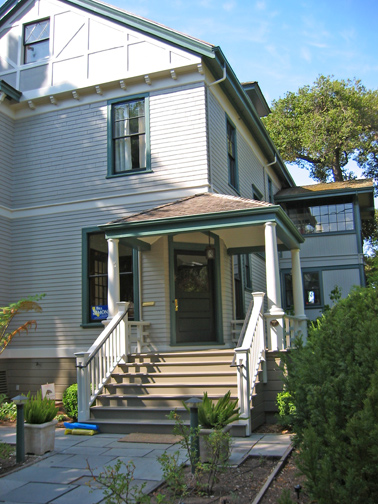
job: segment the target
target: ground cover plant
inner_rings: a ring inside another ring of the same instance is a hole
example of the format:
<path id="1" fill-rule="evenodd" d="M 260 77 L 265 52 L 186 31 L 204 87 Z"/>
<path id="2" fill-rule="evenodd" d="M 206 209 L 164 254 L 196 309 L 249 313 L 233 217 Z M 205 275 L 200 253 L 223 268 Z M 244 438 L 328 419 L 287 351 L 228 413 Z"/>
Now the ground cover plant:
<path id="1" fill-rule="evenodd" d="M 307 346 L 298 344 L 298 349 L 292 351 L 286 360 L 285 395 L 281 397 L 285 421 L 291 425 L 295 433 L 295 441 L 299 451 L 297 462 L 300 469 L 307 477 L 308 489 L 319 504 L 358 503 L 372 504 L 378 502 L 378 480 L 375 475 L 378 463 L 378 291 L 373 288 L 355 288 L 346 299 L 341 300 L 324 314 L 310 330 Z"/>

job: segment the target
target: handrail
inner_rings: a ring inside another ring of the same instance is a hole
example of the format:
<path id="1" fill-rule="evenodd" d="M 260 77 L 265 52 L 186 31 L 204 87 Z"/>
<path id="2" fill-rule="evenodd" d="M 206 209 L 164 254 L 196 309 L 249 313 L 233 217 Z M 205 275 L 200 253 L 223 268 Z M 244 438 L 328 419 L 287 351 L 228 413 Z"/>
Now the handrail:
<path id="1" fill-rule="evenodd" d="M 128 344 L 128 320 L 129 303 L 117 303 L 118 312 L 87 351 L 75 353 L 76 360 L 78 391 L 78 420 L 83 421 L 88 420 L 90 406 L 101 391 L 114 369 L 127 354 Z"/>
<path id="2" fill-rule="evenodd" d="M 263 305 L 264 293 L 260 292 L 252 293 L 253 298 L 248 309 L 247 315 L 239 338 L 239 343 L 235 350 L 234 363 L 235 359 L 238 370 L 238 391 L 239 405 L 241 414 L 247 421 L 247 435 L 251 433 L 250 403 L 252 394 L 257 378 L 261 361 L 265 359 L 265 341 L 263 315 Z"/>

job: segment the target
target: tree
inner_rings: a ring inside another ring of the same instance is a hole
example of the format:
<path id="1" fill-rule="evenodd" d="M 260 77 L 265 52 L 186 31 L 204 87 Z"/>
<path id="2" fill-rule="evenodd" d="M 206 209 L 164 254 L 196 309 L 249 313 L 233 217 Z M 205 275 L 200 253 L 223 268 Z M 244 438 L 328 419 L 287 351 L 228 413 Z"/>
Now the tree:
<path id="1" fill-rule="evenodd" d="M 357 80 L 334 80 L 329 76 L 320 76 L 311 87 L 307 85 L 299 89 L 297 93 L 289 92 L 282 98 L 272 103 L 272 113 L 264 119 L 264 123 L 285 162 L 294 163 L 309 170 L 312 178 L 320 182 L 337 181 L 353 178 L 353 174 L 347 171 L 346 165 L 351 160 L 356 161 L 366 177 L 378 178 L 378 90 L 368 90 Z"/>
<path id="2" fill-rule="evenodd" d="M 41 306 L 37 302 L 45 295 L 39 295 L 29 298 L 20 300 L 5 307 L 0 307 L 0 354 L 3 352 L 14 336 L 23 332 L 28 332 L 29 328 L 33 327 L 37 328 L 37 322 L 34 320 L 30 320 L 24 323 L 15 329 L 14 329 L 7 333 L 8 328 L 16 315 L 21 312 L 26 312 L 30 311 L 41 312 L 42 310 Z"/>

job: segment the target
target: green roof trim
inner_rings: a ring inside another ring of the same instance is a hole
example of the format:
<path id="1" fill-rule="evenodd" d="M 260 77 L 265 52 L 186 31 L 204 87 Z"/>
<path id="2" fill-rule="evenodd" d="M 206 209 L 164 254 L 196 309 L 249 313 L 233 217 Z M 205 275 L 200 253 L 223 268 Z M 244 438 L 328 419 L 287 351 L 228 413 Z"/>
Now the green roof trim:
<path id="1" fill-rule="evenodd" d="M 272 205 L 267 208 L 258 208 L 194 215 L 190 215 L 152 220 L 110 223 L 98 227 L 106 232 L 106 238 L 116 238 L 120 239 L 139 238 L 141 241 L 145 237 L 163 234 L 175 234 L 184 232 L 205 231 L 211 228 L 214 232 L 223 228 L 227 228 L 262 225 L 268 222 L 277 222 L 277 236 L 288 245 L 289 248 L 297 248 L 299 244 L 304 242 L 304 238 L 299 232 L 294 224 L 279 205 Z"/>
<path id="2" fill-rule="evenodd" d="M 14 88 L 4 81 L 0 79 L 0 92 L 4 93 L 8 99 L 12 99 L 18 102 L 19 102 L 22 95 L 22 92 Z"/>
<path id="3" fill-rule="evenodd" d="M 275 201 L 278 203 L 290 201 L 305 200 L 310 200 L 326 198 L 332 196 L 349 196 L 357 194 L 374 194 L 374 186 L 370 187 L 364 187 L 358 188 L 358 187 L 338 189 L 332 189 L 320 191 L 310 191 L 305 193 L 291 194 L 279 196 L 275 195 Z"/>

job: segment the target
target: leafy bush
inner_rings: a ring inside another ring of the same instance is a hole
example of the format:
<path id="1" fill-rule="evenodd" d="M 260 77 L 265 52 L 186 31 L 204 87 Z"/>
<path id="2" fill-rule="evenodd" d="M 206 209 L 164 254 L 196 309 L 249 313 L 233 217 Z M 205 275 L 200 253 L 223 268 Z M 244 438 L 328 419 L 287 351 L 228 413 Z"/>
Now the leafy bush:
<path id="1" fill-rule="evenodd" d="M 0 395 L 0 421 L 7 420 L 8 420 L 12 421 L 16 419 L 17 411 L 16 404 L 7 401 L 7 395 L 3 393 L 1 394 Z"/>
<path id="2" fill-rule="evenodd" d="M 221 429 L 236 420 L 240 419 L 240 408 L 237 407 L 238 399 L 234 401 L 230 399 L 231 393 L 229 390 L 216 404 L 208 397 L 206 392 L 205 392 L 201 403 L 198 409 L 198 415 L 199 423 L 202 428 L 213 429 L 211 428 Z"/>
<path id="3" fill-rule="evenodd" d="M 285 390 L 277 394 L 277 401 L 276 399 L 278 410 L 278 422 L 284 427 L 288 428 L 292 428 L 293 423 L 294 419 L 293 418 L 296 413 L 296 407 L 293 401 L 291 394 L 286 390 Z"/>
<path id="4" fill-rule="evenodd" d="M 285 389 L 292 397 L 295 414 L 291 417 L 295 434 L 295 440 L 299 447 L 298 466 L 307 477 L 309 490 L 319 504 L 358 503 L 372 504 L 378 502 L 378 480 L 375 475 L 378 461 L 378 291 L 372 288 L 359 288 L 352 291 L 347 298 L 339 301 L 311 328 L 306 347 L 299 342 L 297 350 L 293 350 L 286 361 L 287 370 Z"/>
<path id="5" fill-rule="evenodd" d="M 64 392 L 62 400 L 63 404 L 65 410 L 67 415 L 71 418 L 76 421 L 78 417 L 78 404 L 77 387 L 77 383 L 70 385 Z"/>
<path id="6" fill-rule="evenodd" d="M 24 415 L 26 423 L 35 424 L 40 424 L 52 421 L 55 417 L 59 409 L 55 405 L 55 401 L 46 397 L 42 399 L 41 391 L 38 391 L 36 396 L 32 396 L 30 392 L 27 394 L 28 400 L 24 407 Z"/>

